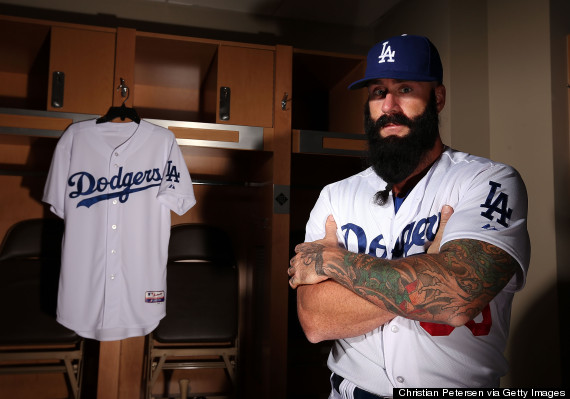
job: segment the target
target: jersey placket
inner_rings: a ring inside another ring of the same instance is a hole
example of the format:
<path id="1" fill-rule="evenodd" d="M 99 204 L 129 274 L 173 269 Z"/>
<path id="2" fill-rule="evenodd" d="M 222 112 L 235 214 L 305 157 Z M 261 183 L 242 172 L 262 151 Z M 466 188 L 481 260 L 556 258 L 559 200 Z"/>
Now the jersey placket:
<path id="1" fill-rule="evenodd" d="M 121 260 L 123 255 L 120 250 L 121 234 L 120 214 L 121 204 L 118 197 L 112 197 L 112 194 L 121 191 L 122 187 L 117 188 L 113 190 L 110 183 L 107 191 L 111 197 L 107 202 L 107 220 L 106 249 L 107 247 L 105 274 L 105 290 L 104 319 L 103 328 L 112 328 L 118 326 L 121 318 L 120 313 L 121 289 L 123 276 L 121 270 Z M 108 181 L 111 182 L 112 177 L 118 175 L 120 170 L 122 161 L 118 150 L 114 150 L 110 159 L 108 171 Z M 117 185 L 121 185 L 120 179 L 117 179 Z"/>

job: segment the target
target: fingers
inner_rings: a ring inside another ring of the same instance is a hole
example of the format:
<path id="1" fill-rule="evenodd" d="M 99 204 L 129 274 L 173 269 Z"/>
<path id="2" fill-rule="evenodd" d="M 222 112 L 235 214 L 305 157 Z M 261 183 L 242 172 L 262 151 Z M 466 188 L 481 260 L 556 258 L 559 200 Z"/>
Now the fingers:
<path id="1" fill-rule="evenodd" d="M 429 245 L 427 252 L 429 254 L 435 254 L 439 253 L 439 250 L 441 243 L 444 231 L 447 223 L 454 211 L 452 207 L 448 205 L 443 205 L 441 212 L 440 221 L 437 233 L 435 239 Z"/>
<path id="2" fill-rule="evenodd" d="M 452 214 L 453 214 L 454 210 L 451 206 L 447 205 L 445 205 L 442 207 L 441 214 L 440 227 L 446 225 L 448 221 Z"/>
<path id="3" fill-rule="evenodd" d="M 338 247 L 337 230 L 337 226 L 333 216 L 329 215 L 325 223 L 325 236 L 320 240 L 308 243 L 301 243 L 295 246 L 295 251 L 296 255 L 290 260 L 290 265 L 287 271 L 289 278 L 289 285 L 294 289 L 300 285 L 305 284 L 314 284 L 329 278 L 325 276 L 318 276 L 316 271 L 317 267 L 316 261 L 319 257 L 314 255 L 323 252 L 328 246 Z"/>
<path id="4" fill-rule="evenodd" d="M 337 226 L 333 216 L 329 215 L 327 218 L 325 226 L 325 235 L 324 240 L 337 242 L 336 234 L 337 228 Z"/>
<path id="5" fill-rule="evenodd" d="M 295 265 L 296 257 L 292 257 L 290 261 L 290 265 L 288 269 L 287 268 L 287 273 L 290 278 L 289 279 L 289 284 L 291 288 L 296 289 L 298 284 L 296 284 L 295 279 L 295 270 L 296 272 Z"/>
<path id="6" fill-rule="evenodd" d="M 289 284 L 292 289 L 296 289 L 298 285 L 299 284 L 296 284 L 295 280 L 295 276 L 294 276 L 289 279 Z"/>

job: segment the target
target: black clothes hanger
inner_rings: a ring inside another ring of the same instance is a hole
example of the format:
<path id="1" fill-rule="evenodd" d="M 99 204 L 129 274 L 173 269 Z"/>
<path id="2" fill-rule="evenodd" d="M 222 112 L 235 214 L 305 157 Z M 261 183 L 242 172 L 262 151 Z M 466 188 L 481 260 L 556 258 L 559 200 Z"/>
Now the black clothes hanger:
<path id="1" fill-rule="evenodd" d="M 115 106 L 111 106 L 105 115 L 102 116 L 96 120 L 97 124 L 111 121 L 116 118 L 120 118 L 123 122 L 126 118 L 130 119 L 136 123 L 140 123 L 140 118 L 138 114 L 134 108 L 125 107 L 125 103 L 129 96 L 129 90 L 125 83 L 124 79 L 120 77 L 120 84 L 117 90 L 121 90 L 121 95 L 125 98 L 121 106 L 117 107 Z"/>

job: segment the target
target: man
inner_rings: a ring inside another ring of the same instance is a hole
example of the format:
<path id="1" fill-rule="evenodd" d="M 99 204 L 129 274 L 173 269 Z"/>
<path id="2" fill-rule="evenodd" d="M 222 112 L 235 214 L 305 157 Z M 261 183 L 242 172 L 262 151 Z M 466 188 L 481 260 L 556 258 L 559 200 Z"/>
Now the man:
<path id="1" fill-rule="evenodd" d="M 439 53 L 426 37 L 403 35 L 380 42 L 369 51 L 365 77 L 351 85 L 351 89 L 367 88 L 369 96 L 365 109 L 365 128 L 369 143 L 370 169 L 324 188 L 307 222 L 305 243 L 298 245 L 288 271 L 291 287 L 298 290 L 298 316 L 309 341 L 335 340 L 328 362 L 331 371 L 331 398 L 371 398 L 392 396 L 395 388 L 428 387 L 496 387 L 509 367 L 503 355 L 508 335 L 511 305 L 514 293 L 523 287 L 529 263 L 530 248 L 526 224 L 527 210 L 526 189 L 518 173 L 509 166 L 450 149 L 442 143 L 438 128 L 438 116 L 445 104 L 446 90 L 442 83 L 443 73 Z M 426 250 L 442 222 L 438 236 L 442 245 Z"/>

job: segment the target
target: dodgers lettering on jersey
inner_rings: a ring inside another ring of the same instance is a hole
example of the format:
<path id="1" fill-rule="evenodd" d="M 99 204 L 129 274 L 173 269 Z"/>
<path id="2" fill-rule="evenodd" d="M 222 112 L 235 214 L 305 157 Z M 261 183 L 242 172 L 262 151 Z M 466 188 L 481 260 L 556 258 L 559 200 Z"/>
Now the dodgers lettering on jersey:
<path id="1" fill-rule="evenodd" d="M 424 247 L 425 243 L 434 240 L 441 215 L 439 212 L 437 215 L 422 218 L 417 221 L 413 221 L 405 226 L 397 240 L 391 252 L 391 259 L 401 258 L 413 254 L 425 252 Z M 369 246 L 368 241 L 364 228 L 354 223 L 348 223 L 340 227 L 343 233 L 345 248 L 349 248 L 349 240 L 353 235 L 357 242 L 357 252 L 371 255 L 380 258 L 387 258 L 388 253 L 383 234 L 381 234 L 371 239 Z"/>
<path id="2" fill-rule="evenodd" d="M 505 165 L 447 148 L 440 158 L 410 192 L 396 214 L 391 196 L 386 205 L 380 206 L 373 203 L 374 194 L 387 185 L 371 169 L 325 187 L 313 209 L 306 228 L 306 242 L 324 238 L 326 217 L 331 213 L 337 223 L 339 244 L 351 251 L 388 259 L 395 259 L 425 253 L 425 244 L 434 239 L 440 222 L 440 212 L 443 205 L 451 205 L 455 211 L 446 226 L 441 244 L 457 239 L 470 239 L 484 241 L 501 248 L 520 264 L 520 269 L 503 290 L 483 309 L 482 313 L 462 327 L 416 321 L 397 316 L 386 324 L 362 336 L 335 341 L 328 362 L 329 369 L 364 389 L 381 396 L 391 396 L 393 388 L 430 386 L 449 387 L 489 387 L 497 385 L 501 376 L 505 374 L 508 366 L 503 353 L 509 328 L 510 309 L 514 292 L 523 287 L 530 259 L 530 248 L 526 226 L 527 200 L 524 184 L 515 170 Z M 432 289 L 420 281 L 398 290 L 401 295 L 400 307 L 413 302 L 423 289 Z"/>
<path id="3" fill-rule="evenodd" d="M 69 193 L 69 198 L 76 198 L 82 196 L 89 196 L 96 192 L 102 193 L 106 192 L 108 188 L 115 190 L 124 189 L 111 193 L 93 196 L 80 201 L 76 207 L 84 206 L 88 208 L 92 205 L 100 201 L 118 197 L 121 203 L 125 203 L 128 199 L 131 193 L 146 190 L 160 185 L 162 178 L 158 169 L 148 170 L 144 172 L 129 173 L 122 177 L 122 172 L 123 168 L 121 166 L 118 173 L 109 180 L 105 177 L 96 178 L 88 172 L 79 172 L 72 175 L 68 181 L 68 185 L 77 189 Z M 144 183 L 151 183 L 155 183 L 140 187 Z"/>
<path id="4" fill-rule="evenodd" d="M 97 192 L 106 194 L 94 195 L 79 202 L 76 207 L 84 206 L 88 208 L 97 202 L 114 198 L 119 198 L 120 203 L 125 203 L 129 198 L 130 194 L 146 190 L 160 185 L 163 179 L 159 168 L 150 169 L 143 171 L 123 173 L 123 167 L 120 167 L 118 173 L 109 179 L 105 176 L 97 178 L 90 173 L 85 171 L 79 172 L 72 174 L 68 180 L 69 187 L 74 187 L 75 191 L 69 191 L 69 198 L 77 198 L 81 196 L 89 196 Z M 165 177 L 166 181 L 178 183 L 180 175 L 172 161 L 168 161 Z M 110 193 L 106 193 L 107 189 L 116 190 L 121 190 Z M 169 185 L 169 188 L 175 188 L 175 185 Z"/>

